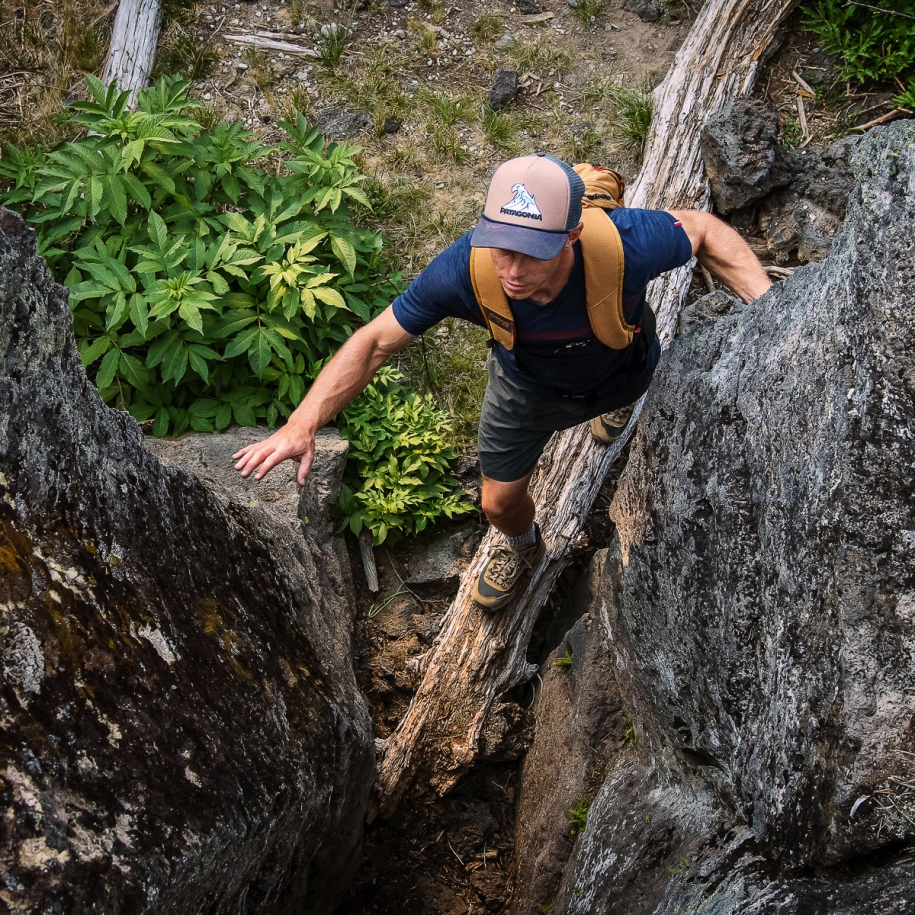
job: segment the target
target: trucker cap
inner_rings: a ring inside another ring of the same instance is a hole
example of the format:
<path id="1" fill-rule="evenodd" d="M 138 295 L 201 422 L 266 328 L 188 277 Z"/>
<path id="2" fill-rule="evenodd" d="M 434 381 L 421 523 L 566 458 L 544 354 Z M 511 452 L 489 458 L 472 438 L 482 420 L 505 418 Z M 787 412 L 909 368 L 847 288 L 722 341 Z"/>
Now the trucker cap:
<path id="1" fill-rule="evenodd" d="M 511 159 L 496 170 L 490 183 L 483 214 L 471 237 L 472 247 L 501 248 L 526 254 L 539 259 L 551 259 L 559 253 L 568 235 L 580 222 L 584 183 L 570 165 L 543 152 Z"/>

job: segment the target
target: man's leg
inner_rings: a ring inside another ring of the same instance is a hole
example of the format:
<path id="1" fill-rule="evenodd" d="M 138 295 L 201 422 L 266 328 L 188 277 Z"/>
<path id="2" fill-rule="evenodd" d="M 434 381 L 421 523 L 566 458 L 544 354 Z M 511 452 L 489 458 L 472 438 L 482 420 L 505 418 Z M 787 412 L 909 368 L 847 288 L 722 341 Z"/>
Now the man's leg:
<path id="1" fill-rule="evenodd" d="M 482 509 L 489 520 L 505 537 L 507 542 L 498 546 L 477 580 L 473 593 L 474 600 L 482 609 L 491 611 L 499 609 L 510 600 L 521 577 L 541 560 L 547 549 L 535 520 L 535 507 L 528 488 L 533 469 L 520 479 L 509 483 L 499 482 L 483 475 Z"/>
<path id="2" fill-rule="evenodd" d="M 519 537 L 528 532 L 533 524 L 535 516 L 535 506 L 529 492 L 529 484 L 534 470 L 519 480 L 507 483 L 501 482 L 482 476 L 482 508 L 489 521 L 501 532 L 508 537 Z"/>

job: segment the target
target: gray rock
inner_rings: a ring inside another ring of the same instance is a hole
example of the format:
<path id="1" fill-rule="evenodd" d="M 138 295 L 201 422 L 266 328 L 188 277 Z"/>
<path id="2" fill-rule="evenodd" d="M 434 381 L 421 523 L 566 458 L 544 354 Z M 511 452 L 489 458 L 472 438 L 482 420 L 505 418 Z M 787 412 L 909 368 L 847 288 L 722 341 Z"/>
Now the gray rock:
<path id="1" fill-rule="evenodd" d="M 315 124 L 318 128 L 328 139 L 337 141 L 346 139 L 370 128 L 372 123 L 371 115 L 367 112 L 346 110 L 331 106 L 318 111 L 315 115 Z"/>
<path id="2" fill-rule="evenodd" d="M 402 122 L 398 119 L 393 117 L 389 117 L 385 119 L 383 126 L 384 133 L 389 135 L 398 133 L 402 126 Z"/>
<path id="3" fill-rule="evenodd" d="M 434 535 L 423 551 L 416 554 L 409 560 L 408 584 L 452 583 L 458 578 L 473 556 L 479 541 L 479 533 L 475 525 L 466 525 L 456 532 Z"/>
<path id="4" fill-rule="evenodd" d="M 824 155 L 824 159 L 827 165 L 847 167 L 852 152 L 861 138 L 860 136 L 846 136 L 834 141 L 828 148 Z"/>
<path id="5" fill-rule="evenodd" d="M 494 45 L 496 49 L 503 50 L 510 50 L 517 46 L 517 40 L 509 33 L 505 33 Z"/>
<path id="6" fill-rule="evenodd" d="M 623 9 L 634 14 L 641 20 L 645 22 L 656 22 L 660 17 L 661 10 L 659 5 L 652 0 L 627 0 L 623 5 Z"/>
<path id="7" fill-rule="evenodd" d="M 13 913 L 231 912 L 235 913 L 332 912 L 353 873 L 373 775 L 373 741 L 368 713 L 354 679 L 351 648 L 354 601 L 348 566 L 338 555 L 298 535 L 272 512 L 228 492 L 217 497 L 192 473 L 163 465 L 147 448 L 137 424 L 125 413 L 106 408 L 83 371 L 73 338 L 66 291 L 52 282 L 31 233 L 16 215 L 0 208 L 0 636 L 4 687 L 0 700 L 4 735 L 0 759 L 4 828 L 0 835 L 5 907 Z"/>
<path id="8" fill-rule="evenodd" d="M 615 760 L 591 810 L 552 910 L 556 915 L 696 911 L 704 915 L 905 912 L 915 894 L 915 863 L 901 848 L 914 837 L 915 803 L 892 778 L 915 781 L 915 502 L 910 498 L 915 457 L 915 318 L 910 305 L 915 289 L 915 161 L 915 123 L 899 122 L 868 134 L 851 158 L 859 184 L 827 261 L 799 271 L 755 302 L 728 313 L 713 308 L 668 350 L 649 397 L 611 510 L 620 538 L 602 581 L 598 614 L 619 684 L 640 735 L 636 760 Z"/>
<path id="9" fill-rule="evenodd" d="M 349 445 L 334 429 L 321 429 L 316 436 L 314 461 L 304 488 L 299 488 L 296 481 L 297 465 L 287 462 L 275 469 L 261 481 L 242 479 L 234 469 L 232 455 L 242 448 L 269 435 L 270 431 L 264 428 L 234 428 L 223 433 L 209 434 L 194 433 L 178 439 L 146 438 L 146 445 L 163 462 L 195 474 L 214 494 L 246 507 L 261 507 L 290 528 L 291 533 L 298 536 L 311 535 L 325 544 L 333 531 L 330 509 L 338 501 Z"/>
<path id="10" fill-rule="evenodd" d="M 778 143 L 778 119 L 776 113 L 757 100 L 742 98 L 730 103 L 718 114 L 709 119 L 701 131 L 700 150 L 711 188 L 714 204 L 719 213 L 728 214 L 765 196 L 774 186 L 774 168 Z"/>
<path id="11" fill-rule="evenodd" d="M 847 167 L 827 165 L 816 150 L 809 148 L 786 155 L 786 167 L 793 175 L 790 185 L 766 198 L 760 205 L 760 225 L 772 252 L 796 252 L 801 261 L 818 261 L 825 257 L 845 214 L 846 203 L 853 186 L 853 179 Z"/>
<path id="12" fill-rule="evenodd" d="M 510 67 L 500 67 L 496 72 L 489 96 L 489 105 L 492 110 L 497 111 L 507 107 L 513 102 L 518 90 L 519 75 L 517 70 Z"/>

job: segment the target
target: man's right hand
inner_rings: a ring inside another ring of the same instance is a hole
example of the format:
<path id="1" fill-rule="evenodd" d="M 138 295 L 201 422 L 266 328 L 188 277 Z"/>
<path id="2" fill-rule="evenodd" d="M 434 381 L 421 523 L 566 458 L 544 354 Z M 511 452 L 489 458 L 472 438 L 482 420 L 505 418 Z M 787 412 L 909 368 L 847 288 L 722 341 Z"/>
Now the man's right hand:
<path id="1" fill-rule="evenodd" d="M 244 479 L 253 474 L 255 480 L 259 480 L 274 467 L 285 460 L 297 460 L 299 464 L 296 477 L 299 486 L 304 486 L 314 459 L 315 435 L 294 422 L 290 422 L 263 441 L 253 443 L 241 449 L 232 456 L 235 461 L 234 467 Z"/>
<path id="2" fill-rule="evenodd" d="M 287 459 L 300 461 L 296 479 L 300 486 L 304 485 L 313 461 L 316 430 L 321 428 L 366 388 L 379 366 L 392 354 L 398 352 L 414 338 L 400 327 L 389 306 L 384 312 L 355 333 L 318 375 L 307 396 L 291 415 L 285 426 L 263 441 L 248 446 L 233 454 L 234 467 L 245 478 L 253 473 L 255 480 L 259 480 L 276 465 Z"/>

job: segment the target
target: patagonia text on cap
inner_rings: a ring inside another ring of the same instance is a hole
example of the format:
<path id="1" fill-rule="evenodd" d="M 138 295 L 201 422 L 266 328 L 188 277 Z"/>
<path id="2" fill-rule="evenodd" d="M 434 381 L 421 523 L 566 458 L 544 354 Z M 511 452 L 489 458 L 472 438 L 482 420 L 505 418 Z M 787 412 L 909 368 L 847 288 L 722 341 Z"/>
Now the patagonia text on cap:
<path id="1" fill-rule="evenodd" d="M 551 259 L 560 252 L 567 236 L 579 223 L 581 216 L 581 201 L 584 190 L 583 181 L 569 164 L 543 153 L 511 159 L 498 168 L 491 181 L 482 217 L 471 237 L 471 246 L 500 248 L 520 252 L 541 259 Z"/>

